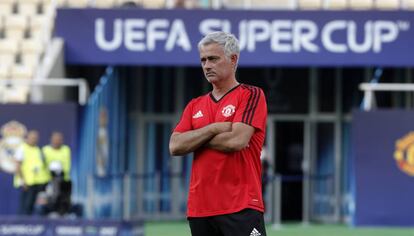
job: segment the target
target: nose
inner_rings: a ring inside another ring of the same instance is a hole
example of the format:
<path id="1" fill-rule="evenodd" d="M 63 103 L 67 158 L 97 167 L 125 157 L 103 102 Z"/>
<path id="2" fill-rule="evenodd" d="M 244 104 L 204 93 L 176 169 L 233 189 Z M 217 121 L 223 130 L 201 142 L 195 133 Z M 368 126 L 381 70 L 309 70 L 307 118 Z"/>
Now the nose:
<path id="1" fill-rule="evenodd" d="M 203 66 L 205 68 L 203 69 L 209 70 L 207 69 L 211 69 L 211 64 L 209 60 L 206 60 Z"/>

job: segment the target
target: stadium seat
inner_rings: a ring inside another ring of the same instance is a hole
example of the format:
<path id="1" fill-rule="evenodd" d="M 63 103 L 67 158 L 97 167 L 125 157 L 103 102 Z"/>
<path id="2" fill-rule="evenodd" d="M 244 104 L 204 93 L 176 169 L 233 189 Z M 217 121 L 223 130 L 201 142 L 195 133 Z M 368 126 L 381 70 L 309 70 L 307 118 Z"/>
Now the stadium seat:
<path id="1" fill-rule="evenodd" d="M 281 0 L 277 1 L 271 0 L 252 0 L 252 4 L 251 6 L 252 8 L 265 9 L 270 9 L 291 10 L 296 8 L 298 6 L 294 3 L 297 1 L 285 0 Z"/>
<path id="2" fill-rule="evenodd" d="M 15 2 L 15 0 L 0 0 L 0 16 L 9 15 L 13 13 L 14 6 Z"/>
<path id="3" fill-rule="evenodd" d="M 401 0 L 401 4 L 403 9 L 412 10 L 414 10 L 414 0 Z"/>
<path id="4" fill-rule="evenodd" d="M 67 6 L 73 8 L 85 8 L 89 6 L 89 0 L 67 0 Z"/>
<path id="5" fill-rule="evenodd" d="M 324 4 L 324 8 L 330 10 L 340 10 L 347 9 L 348 6 L 347 1 L 348 0 L 325 0 Z"/>
<path id="6" fill-rule="evenodd" d="M 358 10 L 363 10 L 372 9 L 373 7 L 373 0 L 349 0 L 349 6 L 351 9 Z"/>
<path id="7" fill-rule="evenodd" d="M 322 9 L 322 0 L 298 0 L 298 5 L 299 9 L 310 10 Z"/>
<path id="8" fill-rule="evenodd" d="M 43 15 L 39 15 L 31 16 L 30 21 L 29 30 L 30 28 L 30 38 L 35 39 L 45 39 L 50 38 L 52 31 L 54 22 L 52 18 L 46 14 Z M 49 24 L 49 26 L 46 25 Z"/>
<path id="9" fill-rule="evenodd" d="M 115 0 L 95 0 L 92 2 L 92 6 L 96 7 L 97 8 L 111 8 L 115 6 Z"/>
<path id="10" fill-rule="evenodd" d="M 142 0 L 141 3 L 144 8 L 165 8 L 166 6 L 165 0 Z"/>
<path id="11" fill-rule="evenodd" d="M 17 54 L 12 52 L 9 52 L 5 53 L 0 53 L 0 57 L 1 65 L 8 66 L 10 66 L 16 63 L 16 56 Z"/>
<path id="12" fill-rule="evenodd" d="M 5 19 L 6 18 L 0 15 L 0 38 L 2 38 L 2 33 L 4 29 L 4 26 L 5 22 L 4 24 Z"/>
<path id="13" fill-rule="evenodd" d="M 7 65 L 0 64 L 0 79 L 6 79 L 10 78 L 10 69 L 11 67 Z"/>
<path id="14" fill-rule="evenodd" d="M 20 64 L 16 64 L 11 67 L 11 78 L 14 79 L 32 79 L 34 75 L 34 67 L 32 66 Z"/>
<path id="15" fill-rule="evenodd" d="M 29 91 L 29 86 L 23 86 L 19 85 L 21 86 L 13 86 L 9 87 L 3 91 L 2 102 L 7 103 L 27 103 L 28 99 Z"/>
<path id="16" fill-rule="evenodd" d="M 400 0 L 382 0 L 378 1 L 379 0 L 375 1 L 375 6 L 377 9 L 384 10 L 396 10 L 401 8 L 400 4 Z"/>
<path id="17" fill-rule="evenodd" d="M 32 66 L 33 67 L 37 65 L 39 63 L 41 55 L 44 51 L 44 46 L 41 41 L 33 39 L 26 39 L 28 40 L 23 40 L 21 43 L 21 60 L 24 65 Z"/>
<path id="18" fill-rule="evenodd" d="M 5 28 L 6 36 L 7 38 L 16 39 L 18 40 L 24 38 L 27 29 L 28 21 L 26 16 L 13 14 L 6 17 L 5 22 Z"/>
<path id="19" fill-rule="evenodd" d="M 38 13 L 39 1 L 40 0 L 26 0 L 22 1 L 18 1 L 17 3 L 18 7 L 18 14 L 27 16 L 34 15 Z"/>
<path id="20" fill-rule="evenodd" d="M 6 64 L 4 65 L 10 64 L 14 64 L 16 60 L 16 55 L 19 49 L 19 46 L 17 41 L 16 40 L 8 39 L 0 39 L 0 58 L 1 64 Z"/>

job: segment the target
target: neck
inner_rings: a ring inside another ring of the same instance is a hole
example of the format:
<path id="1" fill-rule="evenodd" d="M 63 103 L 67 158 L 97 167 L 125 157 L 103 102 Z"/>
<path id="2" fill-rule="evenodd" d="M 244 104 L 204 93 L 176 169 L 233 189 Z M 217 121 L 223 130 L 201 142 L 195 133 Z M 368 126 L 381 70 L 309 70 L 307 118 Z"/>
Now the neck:
<path id="1" fill-rule="evenodd" d="M 218 84 L 212 84 L 213 86 L 212 94 L 217 100 L 221 98 L 223 96 L 230 90 L 235 87 L 239 84 L 235 78 L 228 80 L 222 82 Z"/>

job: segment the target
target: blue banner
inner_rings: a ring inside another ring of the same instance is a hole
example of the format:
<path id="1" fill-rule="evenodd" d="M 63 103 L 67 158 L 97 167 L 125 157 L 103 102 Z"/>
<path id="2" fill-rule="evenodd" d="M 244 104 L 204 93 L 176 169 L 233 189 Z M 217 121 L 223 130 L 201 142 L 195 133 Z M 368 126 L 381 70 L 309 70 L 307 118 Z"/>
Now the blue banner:
<path id="1" fill-rule="evenodd" d="M 19 236 L 26 235 L 57 236 L 98 236 L 102 235 L 111 236 L 144 236 L 144 229 L 143 222 L 139 220 L 133 221 L 109 220 L 79 220 L 57 219 L 36 218 L 6 217 L 0 217 L 0 236 Z"/>
<path id="2" fill-rule="evenodd" d="M 240 66 L 368 66 L 372 65 L 391 66 L 414 66 L 414 55 L 412 46 L 414 13 L 407 11 L 279 11 L 177 10 L 119 9 L 59 9 L 56 21 L 56 35 L 65 39 L 66 49 L 66 61 L 70 64 L 150 65 L 183 65 L 196 66 L 200 65 L 197 46 L 198 41 L 208 32 L 220 30 L 234 33 L 240 39 L 241 52 Z"/>
<path id="3" fill-rule="evenodd" d="M 0 105 L 0 187 L 2 194 L 0 194 L 0 215 L 12 215 L 17 213 L 19 198 L 19 191 L 13 187 L 13 174 L 15 170 L 14 153 L 23 142 L 28 131 L 34 129 L 39 131 L 39 146 L 49 144 L 50 136 L 52 132 L 56 131 L 61 132 L 64 136 L 65 142 L 72 150 L 72 167 L 75 161 L 76 163 L 77 143 L 78 117 L 78 105 L 74 104 L 69 104 L 19 105 Z"/>
<path id="4" fill-rule="evenodd" d="M 381 226 L 414 226 L 414 206 L 413 202 L 414 196 L 414 111 L 400 111 L 388 110 L 390 111 L 358 112 L 353 113 L 352 134 L 354 153 L 355 181 L 355 211 L 353 217 L 353 223 L 358 226 L 376 225 Z"/>

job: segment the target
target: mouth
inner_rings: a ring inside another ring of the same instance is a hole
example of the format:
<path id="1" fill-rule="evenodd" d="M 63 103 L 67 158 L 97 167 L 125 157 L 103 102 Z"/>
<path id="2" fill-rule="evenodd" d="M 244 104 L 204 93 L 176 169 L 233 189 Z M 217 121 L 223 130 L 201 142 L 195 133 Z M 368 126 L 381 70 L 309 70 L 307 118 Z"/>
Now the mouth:
<path id="1" fill-rule="evenodd" d="M 215 73 L 213 72 L 209 72 L 205 74 L 206 77 L 210 77 L 215 75 Z"/>

